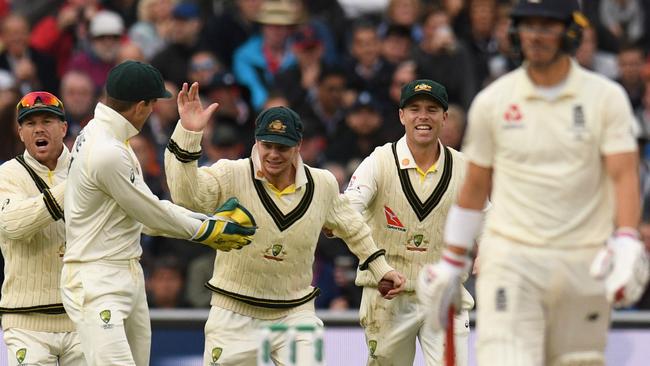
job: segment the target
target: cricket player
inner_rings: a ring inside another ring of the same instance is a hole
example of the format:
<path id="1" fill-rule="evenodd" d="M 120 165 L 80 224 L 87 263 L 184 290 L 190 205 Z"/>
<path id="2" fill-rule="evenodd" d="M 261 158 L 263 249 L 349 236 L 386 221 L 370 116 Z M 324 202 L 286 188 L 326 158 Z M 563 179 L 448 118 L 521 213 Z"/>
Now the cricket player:
<path id="1" fill-rule="evenodd" d="M 443 328 L 449 304 L 457 301 L 459 278 L 482 220 L 482 205 L 490 191 L 492 206 L 487 215 L 481 243 L 477 290 L 478 312 L 478 362 L 480 366 L 605 365 L 604 354 L 611 306 L 631 305 L 641 294 L 648 278 L 648 261 L 636 227 L 639 223 L 639 199 L 637 149 L 632 130 L 633 116 L 628 99 L 620 86 L 579 66 L 570 56 L 579 43 L 581 31 L 587 24 L 575 0 L 523 0 L 512 9 L 512 34 L 525 59 L 523 66 L 497 80 L 478 95 L 470 108 L 467 140 L 463 150 L 470 164 L 457 204 L 450 210 L 444 235 L 447 246 L 440 261 L 423 269 L 418 282 L 418 291 L 432 308 L 434 328 Z"/>
<path id="2" fill-rule="evenodd" d="M 0 166 L 0 247 L 5 263 L 0 309 L 9 365 L 86 365 L 74 324 L 65 312 L 62 304 L 59 285 L 65 241 L 63 216 L 65 181 L 67 176 L 70 154 L 63 142 L 67 129 L 63 104 L 57 97 L 47 92 L 37 91 L 26 94 L 17 105 L 18 134 L 25 145 L 25 152 Z"/>
<path id="3" fill-rule="evenodd" d="M 425 264 L 439 259 L 443 248 L 442 232 L 447 213 L 457 196 L 465 171 L 465 162 L 460 152 L 442 145 L 438 135 L 447 118 L 448 100 L 445 86 L 431 80 L 423 79 L 411 81 L 402 88 L 399 109 L 400 120 L 405 129 L 405 134 L 399 141 L 381 146 L 362 162 L 353 175 L 345 194 L 355 209 L 363 214 L 379 247 L 386 250 L 386 260 L 407 277 L 406 291 L 391 301 L 384 300 L 376 290 L 377 283 L 365 273 L 359 270 L 356 284 L 364 287 L 360 315 L 361 324 L 364 329 L 369 350 L 368 365 L 413 365 L 416 338 L 419 340 L 427 365 L 442 365 L 445 333 L 423 326 L 426 310 L 416 301 L 415 284 L 420 270 Z M 474 305 L 471 295 L 463 289 L 464 303 L 455 323 L 457 365 L 467 365 L 469 326 L 468 310 Z"/>
<path id="4" fill-rule="evenodd" d="M 202 132 L 217 105 L 213 104 L 203 111 L 198 95 L 198 83 L 188 88 L 186 83 L 177 97 L 181 120 L 173 133 L 165 155 L 167 181 L 174 201 L 197 212 L 207 212 L 229 196 L 237 195 L 254 216 L 259 227 L 252 244 L 243 251 L 217 254 L 213 277 L 206 285 L 212 291 L 211 310 L 205 328 L 204 366 L 221 365 L 254 366 L 259 346 L 259 330 L 272 324 L 323 326 L 315 314 L 314 301 L 320 290 L 312 287 L 312 267 L 317 240 L 323 226 L 333 229 L 334 234 L 345 240 L 360 260 L 360 267 L 376 283 L 383 278 L 396 284 L 385 296 L 391 299 L 404 289 L 405 278 L 386 263 L 383 250 L 377 248 L 363 219 L 339 193 L 338 184 L 330 172 L 305 166 L 299 154 L 302 138 L 303 125 L 299 116 L 287 107 L 274 107 L 263 111 L 256 119 L 255 142 L 250 158 L 237 160 L 220 160 L 211 166 L 198 168 L 196 160 L 200 156 Z M 275 332 L 271 340 L 272 358 L 276 365 L 282 365 L 291 345 L 283 335 Z M 298 363 L 303 365 L 312 353 L 312 339 L 301 331 L 297 337 Z M 194 161 L 184 159 L 185 151 L 193 155 Z"/>
<path id="5" fill-rule="evenodd" d="M 190 239 L 226 251 L 248 245 L 255 231 L 253 218 L 232 198 L 217 211 L 217 218 L 196 214 L 154 196 L 144 182 L 140 165 L 128 142 L 129 138 L 137 134 L 147 119 L 157 98 L 167 98 L 172 95 L 165 89 L 161 75 L 153 66 L 133 61 L 126 61 L 110 70 L 106 86 L 106 102 L 97 104 L 94 117 L 75 140 L 65 194 L 66 198 L 65 214 L 67 244 L 61 278 L 63 305 L 75 324 L 80 335 L 82 348 L 89 366 L 128 365 L 145 366 L 149 364 L 151 334 L 149 314 L 145 294 L 143 273 L 139 261 L 142 252 L 140 237 L 144 227 L 149 234 L 162 234 L 177 238 Z"/>

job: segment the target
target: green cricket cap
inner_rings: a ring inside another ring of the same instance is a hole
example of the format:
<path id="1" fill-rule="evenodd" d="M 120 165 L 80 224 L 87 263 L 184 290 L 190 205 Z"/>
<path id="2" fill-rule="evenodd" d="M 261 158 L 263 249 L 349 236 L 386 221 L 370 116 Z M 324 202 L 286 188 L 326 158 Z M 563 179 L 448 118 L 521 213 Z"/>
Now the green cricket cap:
<path id="1" fill-rule="evenodd" d="M 419 79 L 410 82 L 403 87 L 401 92 L 399 108 L 404 108 L 413 97 L 421 95 L 425 95 L 431 98 L 440 104 L 446 112 L 448 108 L 448 97 L 446 89 L 444 86 L 432 80 L 426 79 Z"/>
<path id="2" fill-rule="evenodd" d="M 290 108 L 281 106 L 283 107 L 273 107 L 265 110 L 258 115 L 255 124 L 255 139 L 260 141 L 276 143 L 292 147 L 298 144 L 302 138 L 303 134 L 303 124 L 298 114 Z"/>
<path id="3" fill-rule="evenodd" d="M 161 73 L 154 67 L 148 64 L 130 60 L 127 60 L 117 65 L 110 70 L 106 84 L 106 91 L 109 96 L 118 100 L 136 102 L 143 100 L 149 100 L 161 98 L 171 98 L 172 94 L 165 89 L 164 82 Z"/>

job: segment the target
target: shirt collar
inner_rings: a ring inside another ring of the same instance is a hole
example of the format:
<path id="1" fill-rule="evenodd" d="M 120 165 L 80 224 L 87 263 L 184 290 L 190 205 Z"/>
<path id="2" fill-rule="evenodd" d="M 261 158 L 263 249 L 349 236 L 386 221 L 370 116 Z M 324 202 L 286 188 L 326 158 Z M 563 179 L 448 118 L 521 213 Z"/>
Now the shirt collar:
<path id="1" fill-rule="evenodd" d="M 307 183 L 307 179 L 304 168 L 304 164 L 300 155 L 298 153 L 296 160 L 292 163 L 296 170 L 295 185 L 296 189 L 306 185 Z M 252 149 L 251 155 L 251 159 L 253 163 L 253 167 L 255 172 L 255 176 L 254 178 L 268 183 L 268 181 L 263 175 L 261 168 L 261 164 L 258 150 L 255 144 Z"/>
<path id="2" fill-rule="evenodd" d="M 412 154 L 407 144 L 405 135 L 396 143 L 396 150 L 400 169 L 417 169 L 418 167 Z M 438 159 L 435 164 L 436 169 L 435 170 L 436 172 L 444 167 L 445 150 L 441 142 L 438 139 L 438 146 L 440 153 Z"/>
<path id="3" fill-rule="evenodd" d="M 582 69 L 572 57 L 570 60 L 570 68 L 567 76 L 565 85 L 557 95 L 557 99 L 576 95 L 580 89 L 580 76 Z M 518 94 L 522 95 L 527 99 L 544 99 L 543 95 L 539 93 L 537 88 L 528 75 L 524 63 L 524 67 L 519 68 L 519 81 L 516 86 L 517 90 L 514 94 Z"/>
<path id="4" fill-rule="evenodd" d="M 94 120 L 99 122 L 105 125 L 108 131 L 110 131 L 117 140 L 122 141 L 126 141 L 140 132 L 125 118 L 121 114 L 101 102 L 97 104 L 95 109 Z"/>
<path id="5" fill-rule="evenodd" d="M 65 169 L 68 170 L 70 154 L 67 147 L 63 144 L 63 149 L 57 160 L 57 164 L 53 172 L 56 174 L 57 173 Z M 23 156 L 32 168 L 38 173 L 46 174 L 50 172 L 49 168 L 41 163 L 29 154 L 27 150 L 25 150 Z"/>

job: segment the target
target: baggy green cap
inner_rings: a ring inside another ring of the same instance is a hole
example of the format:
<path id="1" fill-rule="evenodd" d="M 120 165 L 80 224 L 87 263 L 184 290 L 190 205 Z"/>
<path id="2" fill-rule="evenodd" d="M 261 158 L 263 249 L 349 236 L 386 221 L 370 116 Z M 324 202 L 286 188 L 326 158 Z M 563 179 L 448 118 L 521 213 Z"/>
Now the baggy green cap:
<path id="1" fill-rule="evenodd" d="M 110 70 L 106 84 L 106 91 L 109 96 L 118 100 L 136 102 L 143 100 L 149 100 L 161 98 L 171 98 L 172 94 L 165 89 L 162 76 L 156 68 L 148 64 L 130 60 L 127 60 L 117 65 Z"/>
<path id="2" fill-rule="evenodd" d="M 292 147 L 298 144 L 302 138 L 303 132 L 303 124 L 298 114 L 288 107 L 272 107 L 261 112 L 258 116 L 255 123 L 255 139 L 260 141 L 276 143 Z"/>
<path id="3" fill-rule="evenodd" d="M 418 79 L 411 82 L 402 87 L 399 107 L 402 108 L 407 104 L 409 100 L 418 95 L 425 95 L 430 97 L 440 104 L 446 112 L 448 108 L 448 97 L 446 89 L 444 86 L 432 80 L 426 79 Z"/>

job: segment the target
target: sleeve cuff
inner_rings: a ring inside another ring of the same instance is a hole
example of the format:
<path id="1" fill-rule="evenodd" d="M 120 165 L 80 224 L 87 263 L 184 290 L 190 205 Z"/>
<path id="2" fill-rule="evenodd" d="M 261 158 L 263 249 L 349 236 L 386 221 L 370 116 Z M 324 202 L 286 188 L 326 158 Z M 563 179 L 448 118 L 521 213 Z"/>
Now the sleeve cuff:
<path id="1" fill-rule="evenodd" d="M 379 282 L 383 278 L 385 274 L 393 270 L 394 270 L 387 262 L 384 255 L 382 255 L 369 263 L 369 269 L 375 278 L 376 282 Z"/>
<path id="2" fill-rule="evenodd" d="M 197 132 L 186 130 L 182 125 L 179 120 L 175 129 L 171 137 L 171 140 L 175 141 L 178 146 L 183 149 L 188 151 L 195 152 L 200 152 L 201 148 L 201 143 L 203 132 Z"/>

